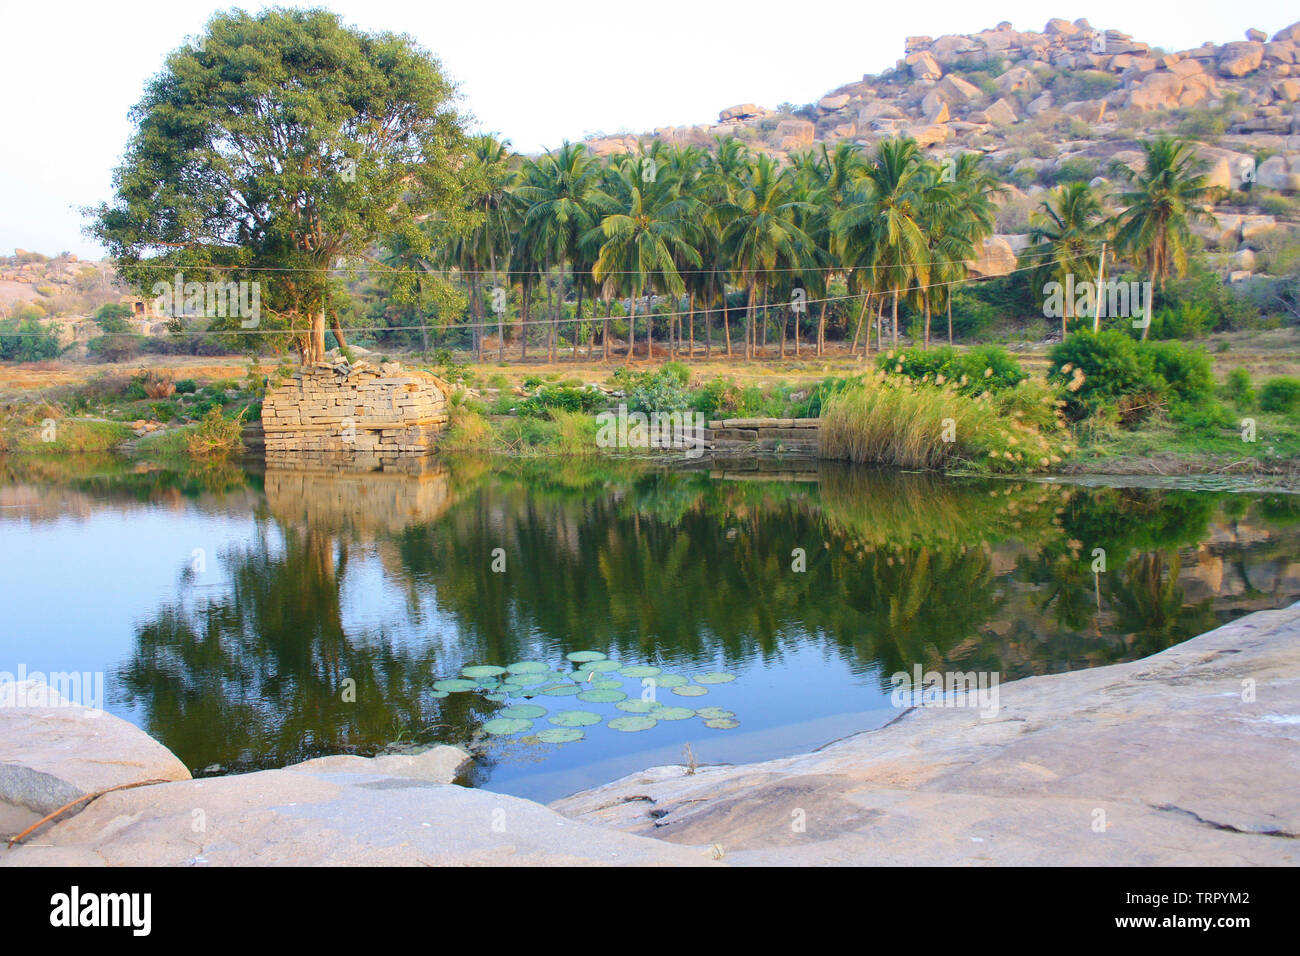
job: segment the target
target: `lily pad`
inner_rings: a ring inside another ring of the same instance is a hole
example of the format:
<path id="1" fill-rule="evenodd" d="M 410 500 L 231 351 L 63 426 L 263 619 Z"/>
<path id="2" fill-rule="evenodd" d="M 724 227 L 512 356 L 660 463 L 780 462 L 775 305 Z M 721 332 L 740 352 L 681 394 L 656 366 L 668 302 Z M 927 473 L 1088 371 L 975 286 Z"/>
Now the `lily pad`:
<path id="1" fill-rule="evenodd" d="M 539 740 L 545 743 L 551 743 L 555 744 L 573 742 L 583 739 L 585 735 L 584 731 L 573 727 L 557 727 L 543 730 L 536 735 Z"/>
<path id="2" fill-rule="evenodd" d="M 672 688 L 673 693 L 681 696 L 692 697 L 701 696 L 707 694 L 707 688 L 696 685 L 686 685 Z"/>
<path id="3" fill-rule="evenodd" d="M 723 709 L 724 708 L 710 706 L 697 709 L 697 715 L 706 720 L 729 718 L 734 717 L 734 712 Z"/>
<path id="4" fill-rule="evenodd" d="M 625 732 L 635 732 L 650 729 L 658 723 L 655 717 L 640 715 L 630 715 L 609 720 L 608 726 L 615 730 Z"/>
<path id="5" fill-rule="evenodd" d="M 548 718 L 551 723 L 563 727 L 576 727 L 587 726 L 599 723 L 601 719 L 600 715 L 589 711 L 577 710 L 560 711 Z"/>
<path id="6" fill-rule="evenodd" d="M 727 683 L 735 680 L 737 675 L 717 671 L 698 675 L 695 679 L 698 684 L 718 684 Z"/>
<path id="7" fill-rule="evenodd" d="M 696 712 L 694 709 L 683 707 L 662 705 L 652 710 L 650 715 L 659 720 L 682 720 L 694 716 Z"/>
<path id="8" fill-rule="evenodd" d="M 607 659 L 607 655 L 603 653 L 594 651 L 579 651 L 567 654 L 565 659 L 577 663 L 584 663 L 600 661 Z"/>
<path id="9" fill-rule="evenodd" d="M 732 729 L 740 725 L 738 721 L 730 718 L 712 718 L 704 721 L 705 725 L 711 728 L 720 729 Z"/>
<path id="10" fill-rule="evenodd" d="M 489 693 L 484 695 L 486 700 L 497 703 L 504 703 L 508 700 L 508 696 L 506 694 L 493 692 L 495 693 Z"/>
<path id="11" fill-rule="evenodd" d="M 504 708 L 497 713 L 499 717 L 518 719 L 535 719 L 546 714 L 547 708 L 536 704 L 522 703 L 512 705 Z"/>
<path id="12" fill-rule="evenodd" d="M 583 673 L 592 672 L 601 673 L 618 670 L 620 666 L 619 662 L 605 659 L 583 663 L 579 669 L 579 673 Z"/>
<path id="13" fill-rule="evenodd" d="M 435 690 L 444 691 L 450 693 L 461 692 L 465 692 L 478 689 L 479 685 L 475 681 L 464 679 L 443 679 L 435 682 L 433 686 Z"/>
<path id="14" fill-rule="evenodd" d="M 475 665 L 462 668 L 462 675 L 467 678 L 475 679 L 489 677 L 495 677 L 506 672 L 506 668 L 494 665 Z"/>
<path id="15" fill-rule="evenodd" d="M 523 687 L 531 687 L 542 684 L 550 683 L 553 679 L 551 675 L 547 673 L 523 673 L 512 676 L 510 683 L 518 684 Z"/>
<path id="16" fill-rule="evenodd" d="M 617 709 L 630 713 L 637 714 L 646 714 L 660 706 L 657 702 L 646 701 L 638 699 L 631 699 L 618 702 L 616 705 Z"/>
<path id="17" fill-rule="evenodd" d="M 444 699 L 450 696 L 449 692 L 442 690 L 435 690 L 431 692 L 431 696 L 437 699 Z"/>
<path id="18" fill-rule="evenodd" d="M 540 693 L 544 695 L 557 697 L 564 696 L 580 695 L 582 689 L 579 685 L 569 683 L 565 684 L 553 685 L 541 689 Z"/>
<path id="19" fill-rule="evenodd" d="M 532 728 L 532 721 L 524 719 L 512 718 L 495 718 L 484 723 L 482 729 L 487 733 L 493 735 L 507 735 L 525 732 Z"/>
<path id="20" fill-rule="evenodd" d="M 598 680 L 593 680 L 589 685 L 592 690 L 621 690 L 623 685 L 620 680 L 600 679 Z"/>
<path id="21" fill-rule="evenodd" d="M 658 687 L 671 688 L 685 685 L 689 683 L 688 679 L 684 676 L 672 674 L 662 674 L 653 678 L 654 682 Z"/>
<path id="22" fill-rule="evenodd" d="M 661 667 L 651 665 L 627 665 L 620 668 L 620 673 L 629 678 L 636 678 L 653 677 L 663 672 Z"/>
<path id="23" fill-rule="evenodd" d="M 593 689 L 578 694 L 579 699 L 587 702 L 598 703 L 614 703 L 627 699 L 627 694 L 620 690 L 604 689 Z"/>
<path id="24" fill-rule="evenodd" d="M 546 663 L 535 661 L 523 661 L 512 663 L 506 666 L 506 670 L 513 675 L 544 673 L 550 671 L 550 666 Z"/>

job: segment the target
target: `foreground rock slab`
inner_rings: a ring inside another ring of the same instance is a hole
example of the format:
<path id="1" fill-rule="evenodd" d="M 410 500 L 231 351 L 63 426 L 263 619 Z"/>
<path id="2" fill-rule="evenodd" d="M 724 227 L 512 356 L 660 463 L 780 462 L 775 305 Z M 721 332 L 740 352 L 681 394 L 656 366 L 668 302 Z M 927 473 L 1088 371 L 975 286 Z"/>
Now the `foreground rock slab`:
<path id="1" fill-rule="evenodd" d="M 73 703 L 42 680 L 0 681 L 0 804 L 8 804 L 45 815 L 83 796 L 119 785 L 155 780 L 175 781 L 190 779 L 189 771 L 176 756 L 140 729 L 126 721 L 93 708 Z"/>
<path id="2" fill-rule="evenodd" d="M 284 769 L 156 785 L 104 795 L 79 814 L 38 833 L 26 844 L 0 852 L 0 866 L 115 865 L 705 865 L 714 862 L 706 850 L 679 846 L 572 821 L 534 802 L 450 784 L 469 756 L 455 747 L 440 747 L 412 756 L 322 758 Z"/>
<path id="3" fill-rule="evenodd" d="M 658 767 L 558 801 L 551 806 L 571 818 L 684 845 L 720 844 L 728 864 L 844 864 L 1295 865 L 1300 858 L 1300 604 L 1284 610 L 1259 612 L 1141 661 L 1014 682 L 1000 687 L 1000 712 L 986 720 L 974 709 L 916 707 L 879 730 L 848 737 L 809 754 L 745 766 L 701 768 L 689 776 L 682 767 Z"/>

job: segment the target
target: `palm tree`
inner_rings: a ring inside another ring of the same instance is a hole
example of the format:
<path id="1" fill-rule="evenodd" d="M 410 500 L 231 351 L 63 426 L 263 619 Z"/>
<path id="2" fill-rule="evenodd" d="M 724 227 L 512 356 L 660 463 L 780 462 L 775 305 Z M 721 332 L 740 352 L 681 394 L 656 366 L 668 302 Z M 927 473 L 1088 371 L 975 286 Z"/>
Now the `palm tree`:
<path id="1" fill-rule="evenodd" d="M 596 225 L 595 194 L 598 187 L 598 168 L 585 146 L 565 142 L 559 150 L 545 154 L 529 166 L 524 183 L 515 189 L 516 197 L 528 206 L 520 230 L 532 237 L 534 254 L 543 257 L 550 299 L 550 267 L 558 263 L 560 269 L 559 310 L 563 311 L 566 292 L 567 267 L 577 253 L 580 239 Z M 558 318 L 553 311 L 548 332 L 548 361 L 555 361 Z"/>
<path id="2" fill-rule="evenodd" d="M 780 171 L 769 156 L 759 155 L 744 174 L 722 240 L 723 247 L 731 261 L 734 275 L 746 287 L 748 316 L 746 358 L 756 355 L 755 293 L 765 291 L 775 282 L 777 270 L 782 268 L 798 270 L 812 268 L 811 240 L 795 222 L 797 212 L 809 205 L 797 198 L 795 177 L 791 167 Z"/>
<path id="3" fill-rule="evenodd" d="M 855 270 L 867 270 L 873 275 L 869 290 L 892 293 L 893 301 L 892 343 L 896 346 L 898 339 L 898 303 L 902 292 L 914 286 L 924 287 L 929 280 L 928 244 L 920 222 L 919 193 L 925 184 L 923 163 L 915 139 L 906 138 L 881 141 L 854 200 L 840 214 L 837 228 L 838 240 Z"/>
<path id="4" fill-rule="evenodd" d="M 1210 197 L 1211 187 L 1206 177 L 1198 171 L 1204 164 L 1197 157 L 1192 143 L 1163 136 L 1141 142 L 1145 162 L 1141 172 L 1122 166 L 1118 168 L 1119 175 L 1132 188 L 1119 197 L 1126 208 L 1117 219 L 1116 244 L 1150 274 L 1152 290 L 1173 271 L 1180 276 L 1185 272 L 1190 234 L 1189 223 L 1193 221 L 1215 222 L 1214 216 L 1199 207 Z M 1142 330 L 1143 340 L 1148 334 L 1153 302 L 1148 301 L 1147 321 Z"/>
<path id="5" fill-rule="evenodd" d="M 642 295 L 649 295 L 651 302 L 656 291 L 679 297 L 684 293 L 684 283 L 676 262 L 684 261 L 698 268 L 701 260 L 688 238 L 691 230 L 689 201 L 678 197 L 667 177 L 661 178 L 651 170 L 649 156 L 627 157 L 619 166 L 607 192 L 600 201 L 601 208 L 610 210 L 586 236 L 589 241 L 600 241 L 599 253 L 593 267 L 593 277 L 608 290 L 616 289 L 631 297 L 627 361 L 631 361 L 634 348 L 636 307 Z M 648 357 L 653 355 L 653 323 L 647 307 L 646 332 Z"/>
<path id="6" fill-rule="evenodd" d="M 489 133 L 474 138 L 471 144 L 470 161 L 467 165 L 466 178 L 472 185 L 470 207 L 480 218 L 466 242 L 466 262 L 470 264 L 480 288 L 482 270 L 490 270 L 494 290 L 498 283 L 497 267 L 507 265 L 511 243 L 511 236 L 515 230 L 518 204 L 511 191 L 518 174 L 511 160 L 508 141 L 498 141 Z M 504 360 L 504 312 L 498 312 L 498 360 Z"/>
<path id="7" fill-rule="evenodd" d="M 825 347 L 826 297 L 832 274 L 844 263 L 833 226 L 837 218 L 851 200 L 866 171 L 866 159 L 859 145 L 848 141 L 840 141 L 831 152 L 823 142 L 818 151 L 795 155 L 792 160 L 805 191 L 805 197 L 812 207 L 803 216 L 801 224 L 811 241 L 818 268 L 804 276 L 805 286 L 812 297 L 821 298 L 817 330 L 816 353 L 822 355 Z"/>
<path id="8" fill-rule="evenodd" d="M 1068 288 L 1066 277 L 1072 275 L 1084 281 L 1092 281 L 1096 272 L 1097 252 L 1108 231 L 1104 210 L 1096 194 L 1085 182 L 1073 182 L 1054 188 L 1031 219 L 1031 240 L 1036 258 L 1041 254 L 1039 276 L 1048 276 Z M 1066 293 L 1062 315 L 1062 341 L 1067 336 L 1069 319 L 1074 317 L 1072 295 Z"/>

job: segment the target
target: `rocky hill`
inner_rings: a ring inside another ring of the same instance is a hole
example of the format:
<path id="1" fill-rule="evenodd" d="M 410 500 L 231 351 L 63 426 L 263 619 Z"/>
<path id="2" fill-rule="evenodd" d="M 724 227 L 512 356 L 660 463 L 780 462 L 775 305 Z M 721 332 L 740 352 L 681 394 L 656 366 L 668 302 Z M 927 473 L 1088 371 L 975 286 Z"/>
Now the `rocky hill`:
<path id="1" fill-rule="evenodd" d="M 1083 179 L 1104 187 L 1112 163 L 1140 161 L 1139 140 L 1161 130 L 1198 141 L 1212 182 L 1224 189 L 1224 201 L 1216 210 L 1220 224 L 1200 229 L 1209 246 L 1229 250 L 1300 217 L 1300 213 L 1300 22 L 1280 30 L 1271 38 L 1252 28 L 1243 40 L 1166 52 L 1116 30 L 1095 28 L 1085 20 L 1051 19 L 1040 32 L 1015 30 L 1007 21 L 973 35 L 917 36 L 906 38 L 904 57 L 892 68 L 833 89 L 812 105 L 771 109 L 747 103 L 720 110 L 718 124 L 659 128 L 646 136 L 597 137 L 586 142 L 597 153 L 631 151 L 643 140 L 710 146 L 716 136 L 739 136 L 757 150 L 779 155 L 847 139 L 867 146 L 896 135 L 912 136 L 934 156 L 975 149 L 985 154 L 992 169 L 1015 187 L 998 228 L 1017 233 L 1040 191 L 1068 179 Z"/>

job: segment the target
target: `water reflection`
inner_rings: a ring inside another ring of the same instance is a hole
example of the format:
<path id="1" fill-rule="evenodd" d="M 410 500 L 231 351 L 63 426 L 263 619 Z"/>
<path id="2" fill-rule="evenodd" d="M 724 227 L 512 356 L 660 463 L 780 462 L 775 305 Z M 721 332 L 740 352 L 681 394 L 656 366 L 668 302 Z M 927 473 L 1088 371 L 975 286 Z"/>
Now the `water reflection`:
<path id="1" fill-rule="evenodd" d="M 669 701 L 693 706 L 723 704 L 749 727 L 777 730 L 796 719 L 882 706 L 891 672 L 913 668 L 997 671 L 1005 680 L 1145 656 L 1255 608 L 1281 606 L 1300 597 L 1300 507 L 1289 497 L 957 480 L 828 466 L 794 480 L 750 476 L 741 481 L 626 462 L 448 460 L 411 474 L 141 468 L 112 459 L 75 462 L 0 461 L 0 514 L 7 538 L 59 518 L 118 509 L 196 509 L 246 522 L 211 559 L 220 567 L 222 586 L 199 588 L 180 565 L 174 595 L 131 624 L 110 679 L 110 698 L 194 768 L 230 771 L 280 765 L 331 752 L 373 753 L 396 742 L 481 741 L 481 728 L 504 704 L 481 693 L 437 694 L 432 683 L 471 665 L 538 659 L 560 666 L 569 651 L 597 650 L 623 662 L 698 673 L 720 666 L 741 676 L 716 697 Z M 583 743 L 530 750 L 528 759 L 573 767 L 641 746 L 631 735 L 608 734 Z M 495 738 L 485 744 L 476 780 L 502 780 L 521 746 Z M 93 580 L 79 598 L 94 601 Z M 1091 570 L 1100 552 L 1106 571 Z"/>

